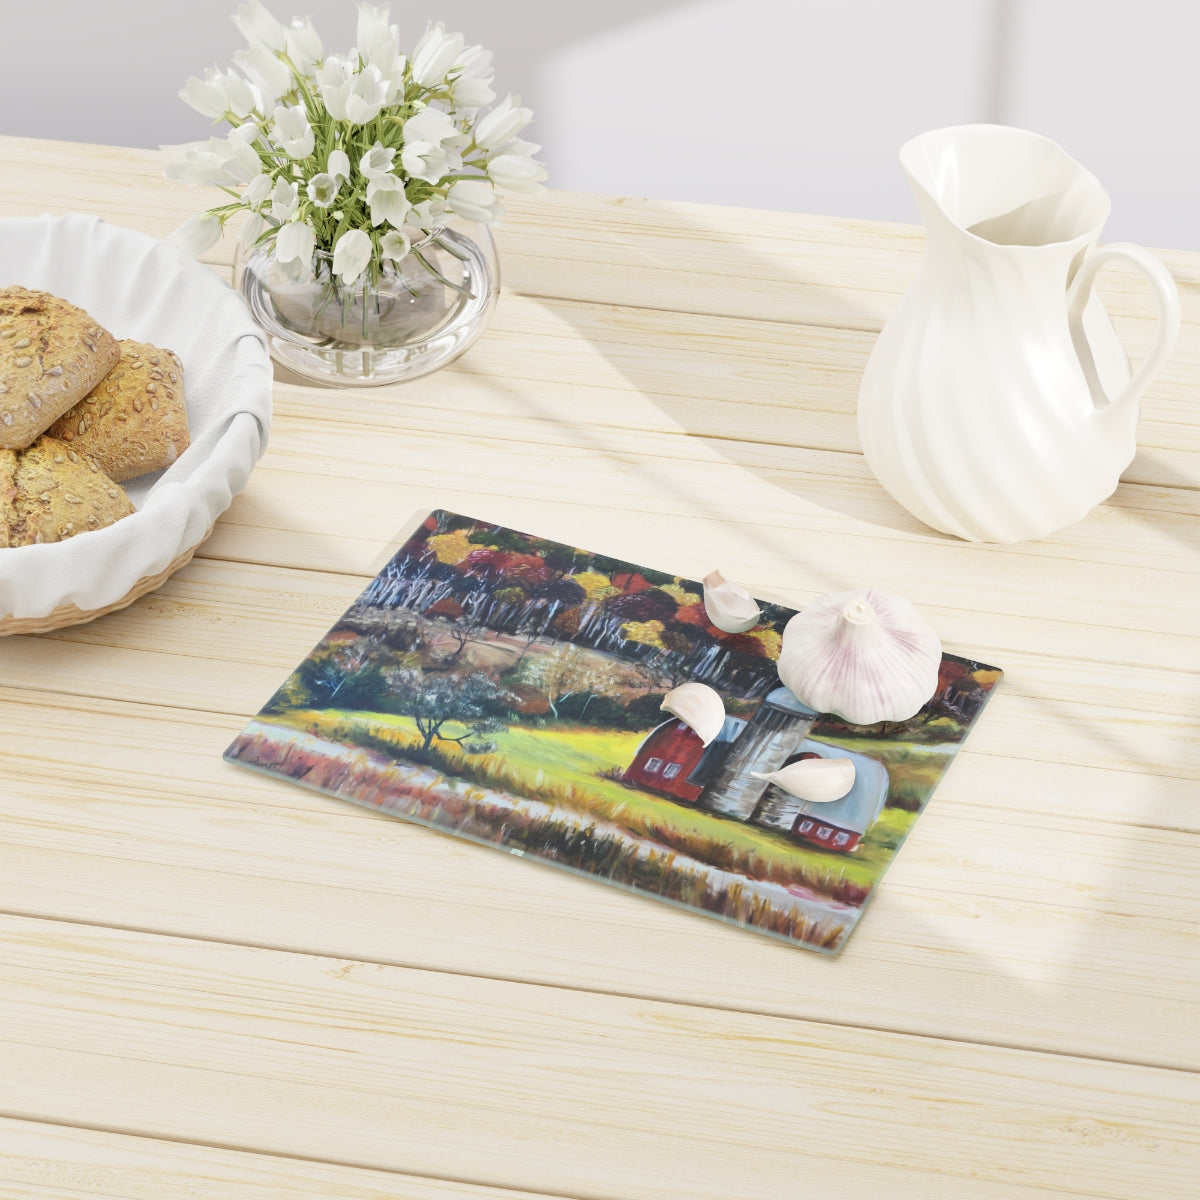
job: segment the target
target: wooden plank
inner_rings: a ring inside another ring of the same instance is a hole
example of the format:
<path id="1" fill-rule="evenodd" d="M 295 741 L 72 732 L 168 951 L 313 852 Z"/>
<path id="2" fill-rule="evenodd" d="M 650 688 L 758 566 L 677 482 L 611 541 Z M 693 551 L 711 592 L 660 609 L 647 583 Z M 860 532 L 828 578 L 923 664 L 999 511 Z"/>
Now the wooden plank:
<path id="1" fill-rule="evenodd" d="M 472 389 L 455 380 L 454 402 L 466 413 L 536 415 L 627 429 L 651 428 L 714 437 L 858 452 L 855 418 L 859 380 L 875 338 L 874 332 L 599 304 L 528 296 L 506 289 L 488 336 L 450 372 L 471 377 Z M 1192 385 L 1200 358 L 1200 338 L 1177 349 L 1143 401 L 1139 440 L 1144 451 L 1199 451 L 1200 447 Z M 1153 342 L 1153 322 L 1130 320 L 1125 323 L 1131 352 L 1140 357 Z M 1148 464 L 1134 464 L 1125 478 L 1144 483 Z M 404 402 L 416 388 L 386 389 L 386 398 Z"/>
<path id="2" fill-rule="evenodd" d="M 5 972 L 0 987 L 0 1039 L 8 1069 L 0 1078 L 0 1112 L 81 1125 L 101 1114 L 112 1131 L 331 1159 L 368 1168 L 435 1176 L 451 1160 L 461 1180 L 560 1194 L 638 1198 L 793 1197 L 798 1176 L 811 1194 L 900 1199 L 971 1195 L 974 1200 L 1060 1195 L 1117 1200 L 1189 1196 L 1200 1159 L 1194 1116 L 1200 1085 L 1197 1075 L 608 996 L 15 918 L 0 919 Z"/>
<path id="3" fill-rule="evenodd" d="M 74 705 L 64 697 L 6 692 L 0 712 L 10 742 L 0 754 L 0 910 L 497 978 L 517 978 L 558 986 L 1164 1066 L 1200 1069 L 1194 1002 L 1200 980 L 1200 887 L 1193 864 L 1197 842 L 1196 785 L 1088 767 L 1046 766 L 963 753 L 900 855 L 846 953 L 835 963 L 686 913 L 388 818 L 222 762 L 219 755 L 240 727 L 239 719 L 108 701 Z M 1155 827 L 1168 809 L 1189 825 L 1190 834 Z"/>
<path id="4" fill-rule="evenodd" d="M 626 454 L 695 461 L 699 456 L 751 470 L 822 505 L 873 525 L 928 535 L 932 532 L 894 503 L 878 485 L 858 451 L 854 412 L 858 372 L 837 360 L 845 347 L 829 345 L 825 330 L 803 329 L 793 336 L 793 356 L 781 364 L 776 377 L 752 387 L 722 375 L 720 357 L 680 352 L 663 334 L 654 361 L 680 367 L 674 394 L 652 389 L 668 386 L 665 367 L 656 379 L 624 378 L 624 360 L 607 361 L 608 347 L 562 335 L 558 356 L 549 354 L 542 338 L 515 328 L 516 320 L 537 312 L 536 303 L 515 296 L 508 306 L 514 325 L 503 325 L 461 362 L 435 376 L 402 387 L 341 392 L 334 403 L 327 391 L 276 382 L 276 431 L 295 422 L 329 422 L 361 436 L 381 430 L 398 440 L 389 451 L 398 455 L 410 430 L 459 437 L 465 418 L 474 437 L 552 448 L 621 446 Z M 1178 495 L 1178 488 L 1200 484 L 1200 427 L 1148 418 L 1143 422 L 1142 448 L 1126 476 L 1126 484 L 1105 507 L 1123 514 L 1084 522 L 1020 549 L 1027 553 L 1104 554 L 1112 545 L 1156 557 L 1163 541 L 1173 556 L 1200 511 L 1200 497 Z M 1144 529 L 1146 511 L 1162 513 L 1161 528 Z M 639 310 L 638 319 L 670 317 Z M 697 436 L 713 440 L 710 448 L 696 442 Z M 745 323 L 753 331 L 764 323 Z"/>
<path id="5" fill-rule="evenodd" d="M 438 375 L 398 387 L 339 392 L 333 401 L 327 391 L 288 385 L 293 376 L 280 370 L 276 390 L 276 421 L 296 415 L 331 420 L 354 427 L 445 428 L 447 411 L 468 419 L 477 432 L 502 437 L 552 443 L 557 439 L 639 434 L 639 447 L 657 455 L 688 455 L 691 442 L 647 435 L 671 434 L 718 439 L 721 454 L 735 461 L 785 465 L 797 447 L 848 452 L 841 473 L 861 478 L 885 522 L 909 519 L 878 487 L 860 457 L 855 415 L 859 377 L 873 334 L 540 300 L 505 292 L 492 329 L 466 357 Z M 1172 366 L 1144 402 L 1139 455 L 1125 473 L 1126 482 L 1173 487 L 1200 485 L 1200 423 L 1186 382 L 1195 365 Z"/>
<path id="6" fill-rule="evenodd" d="M 274 1155 L 262 1155 L 158 1139 L 136 1137 L 97 1130 L 0 1118 L 0 1188 L 6 1200 L 327 1200 L 335 1196 L 340 1200 L 536 1200 L 530 1193 L 482 1187 L 470 1183 L 428 1179 Z"/>

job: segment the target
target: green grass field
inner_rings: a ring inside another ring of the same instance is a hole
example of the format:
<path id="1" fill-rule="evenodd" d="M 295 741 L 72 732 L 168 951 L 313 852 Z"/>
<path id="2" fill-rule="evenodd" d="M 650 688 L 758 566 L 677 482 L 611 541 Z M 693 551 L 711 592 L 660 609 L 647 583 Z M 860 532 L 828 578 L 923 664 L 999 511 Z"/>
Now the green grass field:
<path id="1" fill-rule="evenodd" d="M 633 758 L 644 734 L 582 727 L 545 729 L 517 727 L 493 736 L 497 750 L 487 755 L 465 755 L 457 745 L 437 743 L 438 767 L 447 773 L 528 798 L 569 808 L 709 864 L 754 878 L 803 883 L 830 894 L 847 886 L 870 890 L 915 814 L 887 809 L 853 857 L 807 847 L 777 832 L 726 818 L 629 787 L 605 775 L 615 769 L 623 769 Z M 272 721 L 315 732 L 333 740 L 368 745 L 402 755 L 419 747 L 421 740 L 410 717 L 338 710 L 301 710 L 272 716 Z"/>

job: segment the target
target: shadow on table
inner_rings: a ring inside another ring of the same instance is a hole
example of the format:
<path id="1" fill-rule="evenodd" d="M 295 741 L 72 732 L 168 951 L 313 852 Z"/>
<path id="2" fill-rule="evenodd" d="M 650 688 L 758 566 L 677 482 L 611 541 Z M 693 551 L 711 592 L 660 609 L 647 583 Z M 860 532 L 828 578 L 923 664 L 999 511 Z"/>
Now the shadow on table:
<path id="1" fill-rule="evenodd" d="M 1169 462 L 1159 450 L 1140 448 L 1133 468 L 1127 473 L 1155 480 L 1151 486 L 1174 489 L 1170 507 L 1142 507 L 1137 486 L 1121 485 L 1115 494 L 1123 508 L 1191 553 L 1200 552 L 1200 475 L 1185 473 Z"/>
<path id="2" fill-rule="evenodd" d="M 930 863 L 928 887 L 946 905 L 946 919 L 906 910 L 902 938 L 928 974 L 927 984 L 986 1014 L 1004 1014 L 1010 1030 L 1024 1024 L 1028 1038 L 981 1029 L 956 1035 L 968 1040 L 1049 1049 L 1044 1030 L 1059 1030 L 1052 1047 L 1060 1052 L 1162 1066 L 1200 1067 L 1195 1041 L 1184 1064 L 1172 1048 L 1187 1035 L 1187 939 L 1200 914 L 1199 873 L 1182 869 L 1187 846 L 1195 855 L 1200 819 L 1183 805 L 1184 790 L 1200 771 L 1193 742 L 1161 734 L 1147 750 L 1128 711 L 1068 705 L 1058 696 L 1038 696 L 1036 680 L 1012 679 L 1022 698 L 1020 720 L 1086 748 L 1130 784 L 1127 801 L 1109 789 L 1107 807 L 1089 824 L 1088 797 L 1044 790 L 1045 762 L 1015 754 L 1005 763 L 1018 819 L 983 804 L 964 808 L 962 862 L 976 866 L 943 887 L 944 864 Z M 972 545 L 928 529 L 889 498 L 858 454 L 853 429 L 858 383 L 879 319 L 855 308 L 847 295 L 795 274 L 792 284 L 811 293 L 811 309 L 827 307 L 830 328 L 862 331 L 849 350 L 855 369 L 826 373 L 824 403 L 841 435 L 836 447 L 795 444 L 798 465 L 791 470 L 777 451 L 787 443 L 750 428 L 741 440 L 698 419 L 693 396 L 670 394 L 651 355 L 631 351 L 614 333 L 597 325 L 587 305 L 543 297 L 538 301 L 581 331 L 634 388 L 648 397 L 686 435 L 704 440 L 698 463 L 711 451 L 780 490 L 847 519 L 847 532 L 870 536 L 870 525 L 894 542 L 896 532 L 921 543 L 926 561 L 971 582 L 1005 614 L 1038 618 L 1042 581 L 1050 582 L 1066 558 L 1086 557 L 1057 545 L 1023 558 L 1025 569 L 1014 582 L 1012 551 L 1002 547 Z M 807 552 L 794 535 L 763 519 L 738 516 L 737 497 L 711 487 L 700 469 L 664 480 L 700 518 L 736 524 L 755 548 L 801 567 L 810 586 L 845 587 L 846 565 Z M 776 966 L 804 987 L 840 988 L 857 975 L 855 943 L 885 918 L 869 912 L 839 961 L 789 960 L 787 950 L 772 956 Z M 608 434 L 602 422 L 566 423 L 550 406 L 522 396 L 527 415 L 556 423 L 573 444 L 608 454 L 629 440 L 627 431 Z M 829 328 L 794 322 L 773 349 L 801 374 L 828 353 Z M 1028 809 L 1044 797 L 1047 829 L 1026 862 L 1001 860 L 1020 849 L 1012 840 L 990 845 L 988 829 L 1037 826 Z M 1200 524 L 1150 509 L 1129 509 L 1190 550 L 1200 547 Z M 1197 482 L 1171 470 L 1151 453 L 1142 455 L 1170 485 L 1195 489 Z M 745 251 L 742 272 L 748 280 L 779 269 Z M 692 354 L 685 339 L 663 337 L 673 359 Z M 916 1027 L 898 1012 L 896 1029 L 947 1037 Z M 711 396 L 728 399 L 728 377 L 718 376 Z M 702 241 L 707 231 L 684 225 L 681 240 Z M 492 385 L 519 396 L 519 385 L 493 378 Z M 1002 893 L 983 897 L 969 889 L 980 882 Z M 639 267 L 637 247 L 621 245 L 620 253 Z M 899 890 L 889 909 L 908 909 Z M 1200 687 L 1193 689 L 1193 712 L 1200 710 Z M 1152 725 L 1159 719 L 1150 712 L 1137 714 Z M 775 448 L 764 462 L 762 440 Z M 1073 1022 L 1072 1011 L 1095 1013 Z"/>

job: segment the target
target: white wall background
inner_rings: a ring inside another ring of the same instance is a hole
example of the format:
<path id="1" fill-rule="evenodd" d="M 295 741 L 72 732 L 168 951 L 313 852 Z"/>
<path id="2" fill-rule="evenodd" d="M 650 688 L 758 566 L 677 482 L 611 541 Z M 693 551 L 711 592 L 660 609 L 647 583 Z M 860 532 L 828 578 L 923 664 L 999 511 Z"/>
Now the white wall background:
<path id="1" fill-rule="evenodd" d="M 917 216 L 896 162 L 896 149 L 909 135 L 941 125 L 984 120 L 1025 126 L 1054 137 L 1101 178 L 1114 197 L 1106 238 L 1200 250 L 1200 107 L 1197 102 L 1200 3 L 1191 0 L 664 0 L 403 0 L 393 13 L 411 44 L 429 19 L 440 19 L 495 51 L 498 89 L 519 91 L 538 116 L 530 136 L 544 144 L 553 187 L 906 221 Z M 228 18 L 238 0 L 3 0 L 4 65 L 0 75 L 0 132 L 143 147 L 207 136 L 209 124 L 175 96 L 188 75 L 229 61 L 241 40 Z M 267 0 L 278 17 L 312 14 L 328 48 L 345 49 L 354 40 L 353 0 Z"/>

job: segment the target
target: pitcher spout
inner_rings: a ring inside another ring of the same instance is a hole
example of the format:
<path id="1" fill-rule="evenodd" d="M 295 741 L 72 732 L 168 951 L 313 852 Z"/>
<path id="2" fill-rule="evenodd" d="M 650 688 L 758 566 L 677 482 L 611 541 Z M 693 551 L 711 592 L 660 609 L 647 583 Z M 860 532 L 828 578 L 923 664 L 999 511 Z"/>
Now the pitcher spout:
<path id="1" fill-rule="evenodd" d="M 951 127 L 920 134 L 901 147 L 900 159 L 928 227 L 944 224 L 981 243 L 1010 248 L 1059 247 L 1072 256 L 1078 247 L 1094 244 L 1111 208 L 1110 198 L 1095 176 L 1049 139 L 1030 132 L 1005 126 L 980 124 Z"/>

